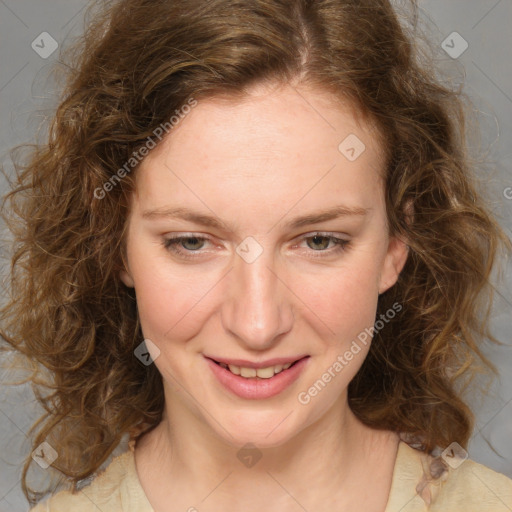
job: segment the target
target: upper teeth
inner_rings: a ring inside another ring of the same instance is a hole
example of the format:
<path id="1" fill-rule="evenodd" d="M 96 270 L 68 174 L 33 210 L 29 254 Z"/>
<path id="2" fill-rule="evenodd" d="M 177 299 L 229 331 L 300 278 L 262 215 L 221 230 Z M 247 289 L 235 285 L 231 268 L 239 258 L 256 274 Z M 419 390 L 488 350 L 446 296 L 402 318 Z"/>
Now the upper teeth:
<path id="1" fill-rule="evenodd" d="M 219 363 L 222 367 L 230 370 L 233 374 L 243 376 L 241 377 L 250 378 L 257 377 L 267 379 L 272 377 L 276 374 L 280 372 L 289 368 L 293 363 L 287 363 L 283 365 L 277 365 L 259 369 L 251 368 L 240 367 L 232 364 L 228 365 L 224 363 Z"/>

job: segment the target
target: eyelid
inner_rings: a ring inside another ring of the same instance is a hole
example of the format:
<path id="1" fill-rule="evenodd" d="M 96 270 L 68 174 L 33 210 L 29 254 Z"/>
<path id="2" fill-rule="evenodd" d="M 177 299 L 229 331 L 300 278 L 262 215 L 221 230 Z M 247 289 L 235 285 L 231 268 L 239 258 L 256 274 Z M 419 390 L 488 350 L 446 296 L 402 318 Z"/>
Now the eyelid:
<path id="1" fill-rule="evenodd" d="M 321 236 L 344 240 L 346 242 L 351 241 L 348 239 L 338 238 L 341 236 L 350 236 L 345 233 L 332 232 L 326 231 L 320 231 L 316 230 L 297 236 L 299 237 L 294 238 L 299 241 L 317 236 Z M 190 238 L 196 238 L 202 240 L 207 240 L 212 242 L 212 237 L 209 236 L 202 233 L 185 232 L 172 236 L 164 237 L 165 240 L 172 240 Z"/>
<path id="2" fill-rule="evenodd" d="M 190 238 L 196 238 L 200 240 L 207 240 L 211 242 L 214 238 L 210 236 L 202 233 L 187 232 L 183 232 L 185 233 L 178 233 L 167 237 L 163 236 L 167 240 L 178 240 Z"/>
<path id="3" fill-rule="evenodd" d="M 320 231 L 316 230 L 318 231 L 314 231 L 300 235 L 299 234 L 298 240 L 299 242 L 312 237 L 319 236 L 335 239 L 341 240 L 347 242 L 351 241 L 349 239 L 341 238 L 341 236 L 349 236 L 348 234 L 344 233 L 333 232 L 327 231 Z"/>
<path id="4" fill-rule="evenodd" d="M 328 249 L 319 251 L 309 250 L 312 259 L 324 258 L 335 255 L 347 250 L 351 240 L 339 236 L 347 236 L 347 233 L 342 233 L 318 231 L 312 231 L 299 236 L 298 240 L 292 248 L 296 248 L 299 243 L 308 239 L 318 236 L 328 238 L 334 243 L 334 246 Z M 212 237 L 198 233 L 180 233 L 176 235 L 162 238 L 165 249 L 176 254 L 184 259 L 193 260 L 201 257 L 204 253 L 202 248 L 196 251 L 189 251 L 179 247 L 180 241 L 189 238 L 195 238 L 201 241 L 208 241 L 212 244 Z"/>

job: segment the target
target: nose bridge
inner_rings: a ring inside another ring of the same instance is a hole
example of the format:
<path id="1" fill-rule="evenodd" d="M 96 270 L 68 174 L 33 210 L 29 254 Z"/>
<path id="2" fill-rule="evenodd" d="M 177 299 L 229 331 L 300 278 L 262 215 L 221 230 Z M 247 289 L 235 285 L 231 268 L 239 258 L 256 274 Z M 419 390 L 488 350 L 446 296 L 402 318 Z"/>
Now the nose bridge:
<path id="1" fill-rule="evenodd" d="M 291 328 L 293 318 L 292 306 L 288 301 L 288 294 L 283 293 L 283 285 L 278 276 L 275 268 L 272 253 L 263 250 L 255 259 L 246 256 L 243 252 L 239 252 L 242 256 L 236 258 L 229 286 L 227 310 L 225 316 L 225 328 L 233 333 L 248 349 L 261 350 L 270 348 L 275 342 L 277 337 Z M 255 249 L 249 246 L 249 253 Z M 244 248 L 241 243 L 239 249 Z"/>

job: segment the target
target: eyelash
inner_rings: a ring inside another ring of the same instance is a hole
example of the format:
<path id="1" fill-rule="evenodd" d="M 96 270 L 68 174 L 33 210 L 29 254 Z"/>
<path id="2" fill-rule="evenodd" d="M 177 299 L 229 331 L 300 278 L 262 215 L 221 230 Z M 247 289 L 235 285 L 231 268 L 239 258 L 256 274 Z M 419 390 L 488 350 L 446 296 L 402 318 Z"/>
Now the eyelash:
<path id="1" fill-rule="evenodd" d="M 178 244 L 184 240 L 193 239 L 200 241 L 205 240 L 209 242 L 210 238 L 192 235 L 186 235 L 184 236 L 180 236 L 168 238 L 164 238 L 162 242 L 163 246 L 169 251 L 171 251 L 186 259 L 194 259 L 200 256 L 200 249 L 195 251 L 189 251 L 179 248 Z M 313 251 L 313 252 L 325 254 L 330 256 L 345 251 L 350 242 L 349 240 L 341 239 L 336 237 L 331 233 L 317 232 L 311 235 L 303 237 L 300 241 L 311 239 L 317 237 L 327 238 L 333 241 L 335 245 L 333 248 L 326 250 Z M 323 258 L 323 255 L 312 255 L 313 258 Z M 191 255 L 195 253 L 198 255 Z"/>

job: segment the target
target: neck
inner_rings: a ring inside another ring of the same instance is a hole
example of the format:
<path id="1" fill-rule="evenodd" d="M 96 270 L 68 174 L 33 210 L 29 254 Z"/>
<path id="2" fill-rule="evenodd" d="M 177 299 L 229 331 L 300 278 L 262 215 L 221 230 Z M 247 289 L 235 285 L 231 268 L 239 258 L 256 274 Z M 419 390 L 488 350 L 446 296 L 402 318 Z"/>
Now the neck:
<path id="1" fill-rule="evenodd" d="M 195 415 L 179 406 L 177 401 L 167 400 L 162 423 L 139 442 L 135 449 L 146 453 L 136 464 L 144 487 L 144 475 L 150 471 L 149 464 L 158 471 L 152 477 L 152 489 L 179 489 L 186 510 L 193 504 L 197 505 L 208 495 L 208 506 L 213 509 L 236 510 L 243 506 L 247 510 L 248 500 L 258 511 L 264 507 L 277 508 L 282 511 L 297 510 L 297 501 L 312 499 L 309 505 L 319 505 L 325 497 L 332 504 L 332 496 L 339 496 L 336 503 L 354 504 L 356 495 L 365 495 L 369 475 L 375 467 L 382 467 L 388 478 L 382 478 L 382 492 L 387 498 L 398 444 L 398 435 L 389 432 L 371 429 L 360 422 L 349 408 L 346 396 L 342 396 L 324 415 L 291 438 L 276 446 L 248 448 L 233 445 L 225 438 L 221 437 Z M 155 492 L 152 504 L 165 501 L 163 493 L 159 498 Z M 161 507 L 157 510 L 175 510 Z M 312 491 L 317 497 L 311 499 Z"/>

